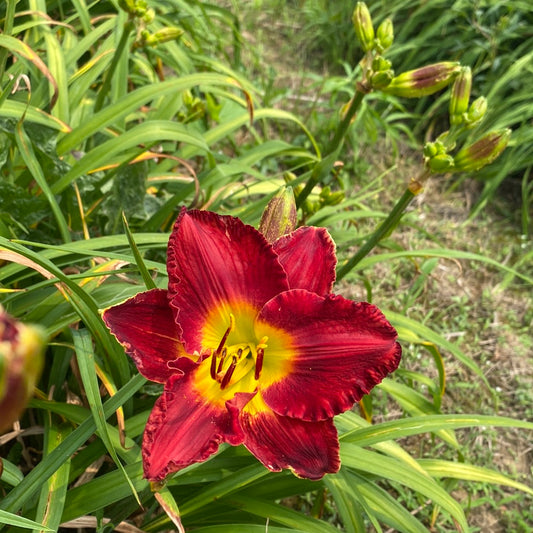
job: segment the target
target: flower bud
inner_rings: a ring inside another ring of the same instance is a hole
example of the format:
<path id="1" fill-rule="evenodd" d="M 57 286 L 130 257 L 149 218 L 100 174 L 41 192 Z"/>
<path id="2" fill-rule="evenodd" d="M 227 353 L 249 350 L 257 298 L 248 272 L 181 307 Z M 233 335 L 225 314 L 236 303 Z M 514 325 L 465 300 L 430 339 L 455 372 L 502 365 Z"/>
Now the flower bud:
<path id="1" fill-rule="evenodd" d="M 467 111 L 469 102 L 472 83 L 472 75 L 470 67 L 462 67 L 453 84 L 452 89 L 449 108 L 450 122 L 453 125 L 461 124 L 466 121 L 464 115 Z"/>
<path id="2" fill-rule="evenodd" d="M 0 432 L 6 430 L 17 420 L 32 394 L 36 383 L 42 370 L 43 362 L 43 352 L 46 341 L 44 332 L 37 326 L 26 325 L 10 317 L 0 305 Z"/>
<path id="3" fill-rule="evenodd" d="M 442 89 L 452 82 L 461 68 L 459 62 L 439 62 L 441 63 L 432 64 L 418 69 L 405 72 L 395 77 L 389 85 L 381 91 L 391 95 L 410 98 L 420 97 L 430 95 Z"/>
<path id="4" fill-rule="evenodd" d="M 447 154 L 438 154 L 428 159 L 426 164 L 429 169 L 434 173 L 440 173 L 449 172 L 453 170 L 454 164 L 454 158 Z"/>
<path id="5" fill-rule="evenodd" d="M 370 79 L 371 87 L 374 89 L 382 89 L 388 86 L 391 82 L 394 76 L 394 72 L 391 68 L 390 70 L 376 72 L 372 75 Z"/>
<path id="6" fill-rule="evenodd" d="M 389 48 L 392 45 L 394 38 L 393 26 L 391 18 L 387 18 L 379 25 L 376 33 L 377 39 L 376 46 L 379 52 L 382 52 Z"/>
<path id="7" fill-rule="evenodd" d="M 370 13 L 368 8 L 364 2 L 358 2 L 353 13 L 352 20 L 357 38 L 359 41 L 364 52 L 366 52 L 372 49 L 374 45 L 374 30 Z"/>
<path id="8" fill-rule="evenodd" d="M 468 110 L 466 118 L 466 122 L 469 128 L 471 128 L 479 124 L 484 117 L 486 113 L 488 104 L 487 103 L 487 99 L 482 96 L 472 102 Z"/>
<path id="9" fill-rule="evenodd" d="M 423 150 L 423 154 L 425 158 L 430 158 L 436 156 L 438 153 L 438 149 L 435 143 L 431 142 L 427 142 L 424 146 Z"/>
<path id="10" fill-rule="evenodd" d="M 372 64 L 372 70 L 375 72 L 382 71 L 386 71 L 391 69 L 392 65 L 391 61 L 387 60 L 387 59 L 380 55 L 378 55 L 373 59 Z"/>
<path id="11" fill-rule="evenodd" d="M 489 133 L 473 144 L 460 150 L 454 158 L 455 167 L 454 171 L 463 171 L 465 172 L 476 171 L 493 162 L 498 157 L 508 144 L 511 133 L 509 128 L 495 131 Z"/>
<path id="12" fill-rule="evenodd" d="M 175 27 L 168 27 L 160 29 L 153 34 L 148 34 L 144 40 L 143 45 L 146 46 L 156 46 L 162 43 L 178 39 L 183 35 L 184 31 L 183 29 Z"/>
<path id="13" fill-rule="evenodd" d="M 295 229 L 297 221 L 297 210 L 293 191 L 291 186 L 285 186 L 271 199 L 263 212 L 259 226 L 259 231 L 264 235 L 268 242 L 272 243 L 281 236 L 291 232 Z"/>

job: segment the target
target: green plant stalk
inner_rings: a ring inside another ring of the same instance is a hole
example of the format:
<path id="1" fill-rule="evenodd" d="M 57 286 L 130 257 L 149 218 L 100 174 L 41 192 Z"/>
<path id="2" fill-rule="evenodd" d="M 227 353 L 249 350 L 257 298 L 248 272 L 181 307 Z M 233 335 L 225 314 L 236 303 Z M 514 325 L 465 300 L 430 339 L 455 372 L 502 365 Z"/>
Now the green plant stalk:
<path id="1" fill-rule="evenodd" d="M 12 31 L 16 5 L 19 0 L 7 0 L 6 15 L 4 21 L 4 25 L 3 34 L 10 36 Z M 7 58 L 10 51 L 6 48 L 0 48 L 0 86 L 1 86 L 5 70 Z"/>
<path id="2" fill-rule="evenodd" d="M 310 177 L 302 191 L 297 196 L 296 203 L 298 209 L 303 203 L 320 180 L 320 178 L 324 176 L 330 172 L 333 165 L 339 152 L 352 120 L 362 103 L 364 97 L 366 93 L 356 89 L 356 92 L 344 117 L 338 126 L 333 138 L 327 147 L 325 155 L 321 161 L 317 163 Z M 325 163 L 322 167 L 320 163 Z"/>
<path id="3" fill-rule="evenodd" d="M 404 212 L 416 194 L 407 188 L 387 217 L 367 240 L 359 249 L 356 254 L 349 259 L 337 272 L 336 281 L 340 280 L 351 270 L 365 257 L 369 254 L 372 249 L 378 244 L 381 239 L 392 232 L 398 224 Z"/>

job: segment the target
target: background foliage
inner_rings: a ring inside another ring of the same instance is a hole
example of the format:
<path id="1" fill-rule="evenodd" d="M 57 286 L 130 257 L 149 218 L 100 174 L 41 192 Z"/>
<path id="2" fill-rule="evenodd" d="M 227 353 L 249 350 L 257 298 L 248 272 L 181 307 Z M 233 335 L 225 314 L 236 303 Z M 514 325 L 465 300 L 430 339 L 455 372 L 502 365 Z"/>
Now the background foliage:
<path id="1" fill-rule="evenodd" d="M 186 529 L 199 532 L 380 531 L 477 530 L 476 508 L 509 510 L 495 517 L 502 530 L 527 531 L 532 490 L 524 478 L 531 470 L 531 451 L 519 450 L 522 467 L 512 472 L 512 462 L 495 462 L 483 444 L 504 438 L 527 441 L 532 427 L 530 312 L 526 305 L 531 292 L 531 116 L 531 8 L 528 2 L 370 2 L 375 22 L 391 15 L 397 36 L 390 55 L 398 72 L 440 60 L 457 59 L 474 70 L 474 93 L 489 96 L 490 112 L 483 128 L 513 127 L 512 142 L 502 158 L 473 177 L 441 178 L 402 220 L 399 233 L 386 238 L 344 278 L 337 291 L 378 303 L 398 330 L 405 354 L 401 368 L 366 397 L 358 410 L 337 417 L 343 466 L 340 473 L 317 483 L 297 479 L 289 473 L 271 474 L 243 449 L 226 447 L 210 461 L 179 472 L 156 494 L 142 478 L 140 439 L 147 416 L 160 390 L 143 380 L 100 320 L 100 310 L 143 290 L 148 273 L 158 287 L 166 286 L 165 253 L 169 230 L 182 204 L 234 215 L 255 226 L 268 199 L 287 181 L 299 191 L 323 157 L 340 119 L 339 109 L 353 96 L 360 55 L 350 22 L 353 5 L 347 2 L 291 1 L 212 3 L 172 0 L 148 3 L 23 0 L 0 3 L 3 32 L 0 36 L 0 293 L 2 305 L 16 318 L 44 326 L 50 338 L 43 375 L 29 409 L 14 430 L 0 437 L 2 463 L 0 517 L 6 530 L 58 528 L 60 523 L 103 529 L 134 527 L 150 532 L 177 527 L 177 506 Z M 427 136 L 446 130 L 447 94 L 410 101 L 370 94 L 351 126 L 341 157 L 343 164 L 318 183 L 299 212 L 301 222 L 329 227 L 343 263 L 385 217 L 421 162 L 415 152 Z M 530 374 L 517 381 L 517 372 L 501 376 L 513 397 L 488 373 L 484 332 L 492 328 L 513 346 L 513 363 Z M 436 196 L 462 200 L 470 194 L 472 210 L 457 225 L 444 210 L 432 210 Z M 505 309 L 495 329 L 496 310 Z"/>

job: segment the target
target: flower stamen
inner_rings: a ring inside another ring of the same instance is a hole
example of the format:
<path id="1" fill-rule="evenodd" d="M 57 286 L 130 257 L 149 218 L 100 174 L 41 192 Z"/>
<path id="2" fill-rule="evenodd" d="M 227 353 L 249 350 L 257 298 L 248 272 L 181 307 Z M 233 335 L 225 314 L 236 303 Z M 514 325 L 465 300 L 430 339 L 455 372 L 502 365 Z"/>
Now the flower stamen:
<path id="1" fill-rule="evenodd" d="M 221 372 L 223 367 L 224 361 L 226 357 L 227 353 L 227 348 L 223 348 L 222 352 L 218 367 L 216 372 L 217 374 Z"/>
<path id="2" fill-rule="evenodd" d="M 223 336 L 215 353 L 216 353 L 217 357 L 221 352 L 224 347 L 229 335 L 233 330 L 235 325 L 235 320 L 233 314 L 230 313 L 229 318 L 230 316 L 230 324 Z"/>
<path id="3" fill-rule="evenodd" d="M 257 351 L 257 355 L 256 359 L 255 368 L 254 378 L 256 381 L 259 379 L 263 364 L 264 353 L 264 349 L 262 348 L 258 348 Z"/>
<path id="4" fill-rule="evenodd" d="M 222 390 L 226 388 L 230 381 L 236 367 L 238 361 L 236 356 L 232 356 L 232 361 L 225 373 L 220 384 L 220 389 Z"/>
<path id="5" fill-rule="evenodd" d="M 263 366 L 264 352 L 265 348 L 267 348 L 268 337 L 264 335 L 256 347 L 256 359 L 254 377 L 256 381 L 259 379 L 261 371 Z"/>

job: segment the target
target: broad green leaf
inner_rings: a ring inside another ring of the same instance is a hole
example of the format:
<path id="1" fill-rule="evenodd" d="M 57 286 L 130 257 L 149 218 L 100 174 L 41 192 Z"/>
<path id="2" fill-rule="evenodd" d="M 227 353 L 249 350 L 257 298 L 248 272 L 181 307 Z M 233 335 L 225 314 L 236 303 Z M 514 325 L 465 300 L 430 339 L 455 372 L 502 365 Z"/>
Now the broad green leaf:
<path id="1" fill-rule="evenodd" d="M 70 127 L 66 124 L 55 117 L 38 108 L 17 101 L 13 101 L 8 99 L 9 100 L 4 101 L 0 107 L 0 117 L 13 118 L 21 121 L 23 117 L 25 121 L 37 123 L 54 129 L 61 132 L 65 133 L 70 131 Z"/>
<path id="2" fill-rule="evenodd" d="M 6 459 L 2 457 L 0 460 L 1 467 L 0 470 L 0 480 L 8 485 L 15 486 L 19 483 L 25 478 L 19 468 L 11 462 Z"/>
<path id="3" fill-rule="evenodd" d="M 533 496 L 533 488 L 519 482 L 517 482 L 500 473 L 490 469 L 474 465 L 435 459 L 419 459 L 419 463 L 432 477 L 441 477 L 494 484 L 498 484 L 514 488 Z"/>
<path id="4" fill-rule="evenodd" d="M 166 140 L 177 141 L 196 146 L 205 151 L 209 150 L 205 140 L 191 129 L 181 124 L 165 120 L 160 121 L 147 121 L 136 126 L 120 135 L 102 143 L 90 151 L 80 160 L 60 179 L 53 184 L 51 188 L 54 193 L 58 194 L 80 176 L 97 170 L 103 165 L 114 155 L 120 153 L 127 153 L 122 163 L 127 163 L 146 150 L 143 146 Z M 137 153 L 131 153 L 126 150 L 139 147 Z"/>
<path id="5" fill-rule="evenodd" d="M 47 531 L 55 531 L 38 523 L 18 515 L 7 512 L 3 510 L 0 510 L 0 524 L 10 525 L 26 529 L 37 529 Z"/>
<path id="6" fill-rule="evenodd" d="M 338 533 L 338 529 L 334 527 L 327 522 L 322 520 L 312 518 L 300 512 L 280 505 L 276 503 L 262 500 L 257 500 L 239 493 L 228 497 L 224 500 L 225 504 L 244 509 L 249 513 L 277 522 L 295 529 L 304 531 L 307 533 Z"/>
<path id="7" fill-rule="evenodd" d="M 40 522 L 54 531 L 58 529 L 61 519 L 69 480 L 70 462 L 70 457 L 58 468 L 42 487 L 36 513 L 36 520 Z M 52 421 L 45 423 L 46 432 L 45 435 L 45 457 L 65 439 L 72 432 L 72 427 L 65 425 L 60 427 Z M 39 528 L 35 533 L 40 532 Z"/>
<path id="8" fill-rule="evenodd" d="M 48 201 L 56 219 L 58 226 L 64 242 L 69 242 L 72 240 L 67 222 L 55 196 L 53 195 L 39 163 L 36 157 L 30 140 L 24 129 L 23 125 L 20 121 L 16 126 L 15 134 L 16 142 L 23 159 L 32 175 L 44 194 Z"/>
<path id="9" fill-rule="evenodd" d="M 357 491 L 364 500 L 365 504 L 377 520 L 396 531 L 404 533 L 429 533 L 430 530 L 425 527 L 412 513 L 385 490 L 375 483 L 370 481 L 365 477 L 354 472 L 347 472 L 347 479 L 353 489 Z"/>
<path id="10" fill-rule="evenodd" d="M 86 419 L 69 435 L 45 458 L 26 475 L 23 481 L 16 486 L 9 494 L 0 501 L 0 509 L 11 512 L 17 512 L 24 504 L 32 499 L 35 493 L 57 469 L 83 445 L 97 429 L 92 416 Z M 104 404 L 104 415 L 107 419 L 118 407 L 122 405 L 138 391 L 147 380 L 139 374 L 135 376 Z M 124 484 L 122 474 L 119 473 L 122 484 L 126 487 L 126 491 L 131 494 L 129 487 Z M 70 490 L 67 494 L 67 502 L 70 494 Z"/>
<path id="11" fill-rule="evenodd" d="M 100 476 L 83 485 L 71 489 L 67 494 L 64 511 L 62 518 L 62 522 L 70 521 L 78 517 L 93 513 L 125 498 L 131 498 L 134 502 L 131 487 L 124 480 L 124 474 L 117 470 Z M 148 482 L 143 477 L 142 461 L 125 466 L 124 469 L 134 488 L 138 493 L 148 488 Z"/>
<path id="12" fill-rule="evenodd" d="M 345 533 L 365 533 L 366 529 L 363 517 L 363 511 L 364 507 L 353 487 L 346 475 L 346 471 L 342 469 L 335 475 L 329 475 L 324 477 L 324 484 L 328 489 L 332 496 L 342 520 Z"/>
<path id="13" fill-rule="evenodd" d="M 148 102 L 174 92 L 187 90 L 197 86 L 203 86 L 216 85 L 231 86 L 231 79 L 224 75 L 208 73 L 197 73 L 165 81 L 157 84 L 153 84 L 141 87 L 130 93 L 123 99 L 107 106 L 97 113 L 89 120 L 74 129 L 64 137 L 58 145 L 58 154 L 63 154 L 79 146 L 92 135 L 126 116 Z"/>
<path id="14" fill-rule="evenodd" d="M 462 508 L 440 485 L 431 478 L 393 458 L 361 448 L 352 444 L 344 443 L 341 452 L 341 458 L 343 466 L 394 481 L 404 485 L 430 499 L 452 515 L 464 532 L 468 532 L 468 525 Z"/>
<path id="15" fill-rule="evenodd" d="M 355 443 L 362 447 L 389 440 L 395 441 L 407 436 L 447 429 L 451 430 L 461 428 L 484 427 L 515 427 L 533 431 L 533 423 L 512 418 L 488 415 L 463 415 L 459 414 L 455 415 L 441 414 L 437 415 L 429 415 L 405 418 L 351 430 L 340 435 L 340 440 Z"/>
<path id="16" fill-rule="evenodd" d="M 91 411 L 97 430 L 109 453 L 123 475 L 125 481 L 129 486 L 141 508 L 141 504 L 132 482 L 126 473 L 108 433 L 105 416 L 99 390 L 99 385 L 95 367 L 94 353 L 92 347 L 92 340 L 87 329 L 72 330 L 78 365 L 81 377 L 85 390 Z"/>
<path id="17" fill-rule="evenodd" d="M 181 515 L 184 517 L 201 508 L 208 505 L 212 502 L 238 491 L 239 493 L 243 490 L 250 484 L 268 475 L 269 471 L 260 463 L 255 464 L 237 471 L 225 477 L 220 481 L 212 484 L 202 490 L 198 495 L 187 501 L 181 504 Z M 179 484 L 179 476 L 175 479 Z"/>

